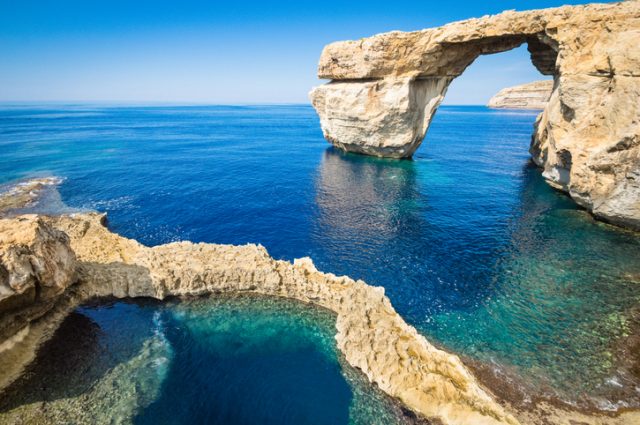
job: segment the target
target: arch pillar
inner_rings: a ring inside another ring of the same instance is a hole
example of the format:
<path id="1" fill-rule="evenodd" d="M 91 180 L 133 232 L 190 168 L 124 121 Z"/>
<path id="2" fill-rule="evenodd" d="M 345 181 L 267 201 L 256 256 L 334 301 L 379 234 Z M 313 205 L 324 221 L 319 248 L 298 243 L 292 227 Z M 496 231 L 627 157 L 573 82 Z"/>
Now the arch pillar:
<path id="1" fill-rule="evenodd" d="M 382 157 L 401 158 L 411 157 L 423 140 L 435 112 L 443 99 L 452 77 L 412 78 L 405 77 L 356 82 L 348 81 L 337 81 L 317 87 L 310 94 L 314 108 L 318 111 L 324 136 L 335 146 L 345 151 Z"/>

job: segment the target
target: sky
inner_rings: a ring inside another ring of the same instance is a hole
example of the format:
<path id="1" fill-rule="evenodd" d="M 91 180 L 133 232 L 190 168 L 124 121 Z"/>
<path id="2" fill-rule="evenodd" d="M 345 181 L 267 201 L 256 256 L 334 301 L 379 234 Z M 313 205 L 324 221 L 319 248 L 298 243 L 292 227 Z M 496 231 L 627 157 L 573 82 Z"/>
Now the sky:
<path id="1" fill-rule="evenodd" d="M 370 0 L 366 1 L 302 0 L 295 1 L 131 0 L 0 0 L 0 102 L 51 102 L 68 101 L 83 102 L 222 104 L 271 103 L 308 103 L 308 92 L 313 86 L 324 83 L 316 77 L 317 62 L 324 45 L 334 41 L 360 38 L 392 30 L 412 31 L 445 24 L 452 21 L 491 14 L 510 9 L 520 10 L 586 3 L 582 1 L 556 0 L 483 1 L 471 0 L 441 1 Z M 451 84 L 445 104 L 483 104 L 501 88 L 542 78 L 531 64 L 525 46 L 508 52 L 481 57 Z"/>

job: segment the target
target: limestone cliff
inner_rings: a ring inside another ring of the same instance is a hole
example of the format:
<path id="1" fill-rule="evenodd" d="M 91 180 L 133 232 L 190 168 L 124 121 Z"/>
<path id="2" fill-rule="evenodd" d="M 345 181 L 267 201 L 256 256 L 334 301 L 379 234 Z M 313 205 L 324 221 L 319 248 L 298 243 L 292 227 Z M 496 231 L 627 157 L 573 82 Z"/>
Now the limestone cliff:
<path id="1" fill-rule="evenodd" d="M 251 293 L 290 298 L 324 307 L 336 313 L 336 342 L 346 361 L 361 371 L 385 392 L 398 399 L 410 409 L 434 423 L 453 424 L 569 424 L 573 423 L 623 425 L 640 420 L 639 412 L 624 412 L 619 415 L 588 414 L 557 408 L 543 402 L 533 410 L 521 410 L 511 407 L 505 400 L 499 401 L 483 387 L 458 357 L 436 348 L 398 315 L 382 289 L 342 276 L 319 272 L 309 258 L 296 260 L 292 263 L 272 259 L 263 247 L 254 245 L 239 246 L 184 242 L 177 242 L 150 248 L 110 232 L 104 225 L 105 215 L 90 213 L 52 217 L 29 215 L 0 219 L 0 276 L 7 299 L 29 293 L 35 287 L 35 295 L 26 297 L 0 313 L 0 390 L 19 375 L 24 366 L 32 360 L 37 347 L 50 336 L 67 314 L 81 303 L 97 297 L 149 297 L 160 299 L 170 296 L 211 295 L 226 293 Z"/>
<path id="2" fill-rule="evenodd" d="M 410 157 L 422 142 L 435 111 L 441 102 L 451 81 L 458 76 L 480 55 L 506 51 L 526 43 L 534 66 L 543 74 L 554 76 L 553 91 L 545 110 L 538 119 L 531 148 L 533 159 L 544 171 L 544 177 L 554 186 L 566 192 L 578 203 L 598 217 L 619 225 L 640 229 L 640 62 L 640 1 L 628 1 L 619 3 L 573 6 L 521 12 L 509 11 L 496 15 L 452 23 L 442 27 L 412 32 L 390 32 L 359 40 L 333 43 L 323 49 L 317 75 L 332 82 L 313 89 L 309 96 L 319 116 L 326 139 L 343 150 L 378 156 L 397 158 Z"/>
<path id="3" fill-rule="evenodd" d="M 491 108 L 518 109 L 527 109 L 542 110 L 546 106 L 551 94 L 553 87 L 553 81 L 549 80 L 542 80 L 502 89 L 494 96 L 489 101 L 487 106 Z"/>

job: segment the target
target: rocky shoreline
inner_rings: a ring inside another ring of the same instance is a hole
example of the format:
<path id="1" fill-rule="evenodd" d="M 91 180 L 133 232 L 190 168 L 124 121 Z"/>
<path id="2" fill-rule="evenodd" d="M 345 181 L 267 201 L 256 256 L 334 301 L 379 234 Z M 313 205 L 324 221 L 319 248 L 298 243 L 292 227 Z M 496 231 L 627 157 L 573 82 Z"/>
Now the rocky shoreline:
<path id="1" fill-rule="evenodd" d="M 16 339 L 1 353 L 3 366 L 18 365 L 14 356 L 11 362 L 5 360 L 15 350 L 32 352 L 38 341 L 49 334 L 37 326 L 43 321 L 49 322 L 48 315 L 62 317 L 80 303 L 95 297 L 149 297 L 159 299 L 175 296 L 244 292 L 285 297 L 319 305 L 336 313 L 337 345 L 349 364 L 361 370 L 385 392 L 397 398 L 418 414 L 450 424 L 477 423 L 495 424 L 502 423 L 514 424 L 518 421 L 507 412 L 478 383 L 458 357 L 435 348 L 395 312 L 382 288 L 371 287 L 363 282 L 318 272 L 310 259 L 301 259 L 291 263 L 273 260 L 264 248 L 255 245 L 235 246 L 182 242 L 147 248 L 134 241 L 113 234 L 103 224 L 104 214 L 80 214 L 71 216 L 47 217 L 28 215 L 0 221 L 4 228 L 11 227 L 14 238 L 8 242 L 3 231 L 2 252 L 20 247 L 20 255 L 7 262 L 8 255 L 3 255 L 3 267 L 9 271 L 10 280 L 19 274 L 43 289 L 47 275 L 55 275 L 56 288 L 68 287 L 71 291 L 62 293 L 58 304 L 38 318 L 30 318 L 39 323 L 28 328 L 26 336 Z M 0 378 L 5 385 L 18 375 L 19 371 L 3 367 Z M 40 263 L 45 265 L 42 270 L 25 271 L 17 266 L 26 263 Z M 64 261 L 51 255 L 56 252 L 64 253 Z M 15 330 L 15 334 L 23 333 L 26 326 Z M 33 358 L 26 355 L 23 365 Z M 25 235 L 20 242 L 14 235 Z M 22 345 L 33 345 L 26 351 Z M 75 261 L 70 260 L 75 252 Z"/>
<path id="2" fill-rule="evenodd" d="M 170 297 L 211 296 L 226 294 L 253 294 L 289 298 L 323 307 L 336 313 L 336 343 L 346 362 L 360 370 L 385 393 L 398 400 L 419 417 L 446 424 L 468 424 L 567 423 L 577 419 L 590 424 L 624 424 L 640 418 L 639 412 L 622 412 L 618 415 L 576 411 L 544 402 L 524 407 L 510 399 L 506 381 L 497 382 L 475 366 L 469 367 L 457 356 L 436 348 L 398 315 L 381 288 L 340 276 L 319 272 L 308 258 L 290 262 L 274 260 L 260 245 L 235 246 L 185 242 L 177 242 L 150 248 L 113 233 L 105 225 L 107 216 L 97 213 L 80 213 L 55 216 L 29 214 L 0 218 L 0 263 L 2 290 L 0 301 L 0 390 L 16 379 L 33 359 L 39 346 L 51 337 L 64 318 L 78 306 L 88 301 L 109 298 L 151 298 L 161 300 Z M 548 416 L 559 419 L 548 423 Z M 502 389 L 494 394 L 489 388 Z"/>

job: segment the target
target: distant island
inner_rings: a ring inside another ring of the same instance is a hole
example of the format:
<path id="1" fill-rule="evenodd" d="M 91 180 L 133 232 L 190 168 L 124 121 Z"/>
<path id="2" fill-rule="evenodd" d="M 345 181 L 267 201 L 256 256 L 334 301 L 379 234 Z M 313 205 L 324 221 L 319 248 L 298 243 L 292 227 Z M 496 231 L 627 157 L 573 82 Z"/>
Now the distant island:
<path id="1" fill-rule="evenodd" d="M 501 109 L 525 109 L 540 110 L 544 109 L 548 102 L 553 88 L 553 80 L 541 80 L 502 89 L 488 101 L 487 107 Z"/>

